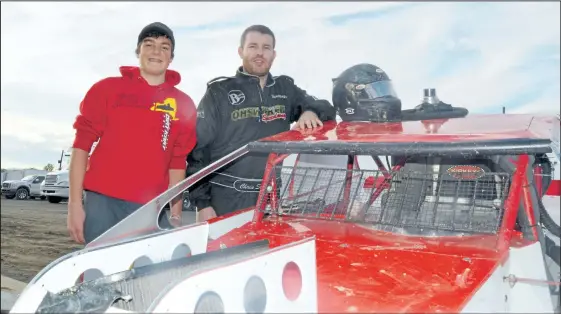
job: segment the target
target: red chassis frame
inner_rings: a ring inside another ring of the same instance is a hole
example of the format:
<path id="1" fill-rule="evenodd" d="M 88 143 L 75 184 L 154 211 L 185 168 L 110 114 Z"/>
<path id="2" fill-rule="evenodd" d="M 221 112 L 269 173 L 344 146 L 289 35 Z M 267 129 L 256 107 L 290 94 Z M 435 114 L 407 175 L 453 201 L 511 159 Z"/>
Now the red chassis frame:
<path id="1" fill-rule="evenodd" d="M 528 155 L 524 154 L 519 156 L 516 162 L 516 168 L 512 178 L 512 183 L 505 204 L 505 211 L 503 220 L 498 235 L 498 251 L 505 252 L 508 248 L 513 236 L 516 232 L 515 227 L 518 209 L 522 200 L 525 213 L 529 220 L 529 224 L 532 228 L 533 237 L 537 240 L 537 230 L 535 226 L 535 219 L 533 213 L 533 207 L 526 172 L 528 167 L 529 159 Z M 270 202 L 273 208 L 278 208 L 278 200 L 276 178 L 276 174 L 272 169 L 291 154 L 284 154 L 270 153 L 268 159 L 262 180 L 255 212 L 253 220 L 257 222 L 262 220 L 267 203 Z M 389 186 L 390 174 L 386 169 L 378 156 L 373 156 L 375 162 L 385 177 L 380 180 L 374 180 L 373 184 L 377 187 L 369 199 L 370 204 L 375 201 L 382 191 Z M 348 174 L 345 180 L 344 204 L 348 201 L 352 179 L 352 175 Z M 357 160 L 355 156 L 354 160 L 350 158 L 347 169 L 352 170 Z M 398 171 L 404 164 L 401 162 L 392 167 L 392 171 Z M 293 183 L 293 176 L 289 185 L 289 189 L 292 189 Z M 292 190 L 289 197 L 293 197 Z"/>

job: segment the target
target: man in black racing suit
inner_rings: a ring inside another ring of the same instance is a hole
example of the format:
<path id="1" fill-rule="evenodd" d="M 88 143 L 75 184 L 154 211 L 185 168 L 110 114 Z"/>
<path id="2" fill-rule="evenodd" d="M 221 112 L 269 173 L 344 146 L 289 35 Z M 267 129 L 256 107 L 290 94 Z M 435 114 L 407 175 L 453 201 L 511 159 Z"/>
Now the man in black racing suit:
<path id="1" fill-rule="evenodd" d="M 274 77 L 268 72 L 276 54 L 274 50 L 275 38 L 269 28 L 261 25 L 254 25 L 244 31 L 238 51 L 243 61 L 243 66 L 239 67 L 234 77 L 217 77 L 207 83 L 207 90 L 198 107 L 197 130 L 197 146 L 187 158 L 187 176 L 191 175 L 213 162 L 225 156 L 250 142 L 289 130 L 291 123 L 297 122 L 296 128 L 314 128 L 322 125 L 322 121 L 334 120 L 336 115 L 335 108 L 326 100 L 319 100 L 296 86 L 292 78 L 283 75 Z M 202 221 L 255 205 L 268 155 L 249 153 L 206 177 L 190 188 L 189 195 L 191 204 L 198 210 L 198 220 Z"/>

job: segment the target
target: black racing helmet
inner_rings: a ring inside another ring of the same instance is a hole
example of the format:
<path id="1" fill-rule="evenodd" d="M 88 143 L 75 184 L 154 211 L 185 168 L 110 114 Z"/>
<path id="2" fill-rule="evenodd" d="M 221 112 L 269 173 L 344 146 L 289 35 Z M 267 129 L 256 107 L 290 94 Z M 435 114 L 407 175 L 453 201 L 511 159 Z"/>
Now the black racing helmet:
<path id="1" fill-rule="evenodd" d="M 347 121 L 393 122 L 400 121 L 401 115 L 401 101 L 398 97 L 394 89 L 392 82 L 387 74 L 380 68 L 371 64 L 358 64 L 349 68 L 340 74 L 337 78 L 333 79 L 333 85 L 332 98 L 333 104 L 342 120 Z"/>

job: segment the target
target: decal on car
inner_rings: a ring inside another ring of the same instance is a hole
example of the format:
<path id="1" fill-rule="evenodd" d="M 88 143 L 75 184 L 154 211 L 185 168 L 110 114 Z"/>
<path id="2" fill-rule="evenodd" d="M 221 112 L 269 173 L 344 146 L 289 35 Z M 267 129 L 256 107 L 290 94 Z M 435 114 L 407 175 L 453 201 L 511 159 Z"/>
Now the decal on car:
<path id="1" fill-rule="evenodd" d="M 459 180 L 473 180 L 478 179 L 485 175 L 485 170 L 479 166 L 471 165 L 456 165 L 448 168 L 446 172 L 452 177 Z"/>

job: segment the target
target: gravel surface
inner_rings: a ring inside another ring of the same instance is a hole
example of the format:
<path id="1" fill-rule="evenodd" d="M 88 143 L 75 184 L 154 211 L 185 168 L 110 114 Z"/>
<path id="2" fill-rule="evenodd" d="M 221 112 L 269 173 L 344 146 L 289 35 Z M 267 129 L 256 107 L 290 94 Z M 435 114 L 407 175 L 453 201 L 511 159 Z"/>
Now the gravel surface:
<path id="1" fill-rule="evenodd" d="M 27 283 L 42 269 L 57 258 L 76 250 L 83 248 L 83 246 L 72 241 L 66 229 L 67 203 L 52 204 L 47 201 L 36 200 L 20 201 L 0 198 L 1 226 L 1 271 L 2 275 Z M 194 223 L 195 216 L 194 212 L 183 212 L 184 223 Z"/>
<path id="2" fill-rule="evenodd" d="M 84 246 L 75 243 L 70 239 L 66 227 L 66 204 L 52 204 L 46 201 L 35 200 L 21 201 L 1 199 L 0 207 L 1 217 L 1 271 L 3 275 L 28 283 L 39 271 L 51 262 L 61 256 L 83 247 Z"/>

